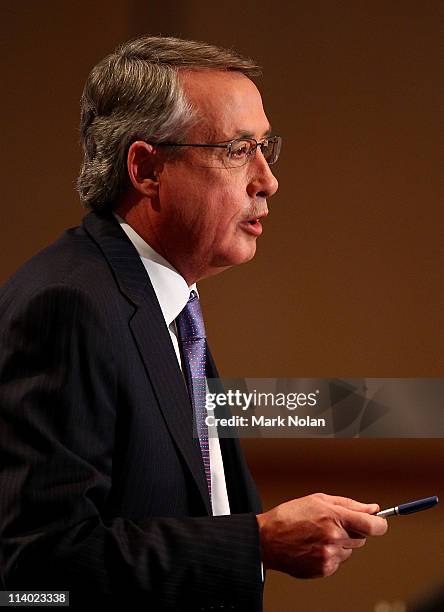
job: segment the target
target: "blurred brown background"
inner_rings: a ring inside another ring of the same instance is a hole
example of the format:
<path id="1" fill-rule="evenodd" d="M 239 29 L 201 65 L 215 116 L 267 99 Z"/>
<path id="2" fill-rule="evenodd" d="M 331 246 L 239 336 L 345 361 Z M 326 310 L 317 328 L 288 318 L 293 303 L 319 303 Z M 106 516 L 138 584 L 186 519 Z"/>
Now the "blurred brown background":
<path id="1" fill-rule="evenodd" d="M 58 236 L 65 227 L 77 224 L 83 214 L 74 187 L 80 156 L 78 141 L 78 107 L 83 83 L 91 66 L 122 41 L 143 33 L 186 36 L 234 48 L 257 59 L 265 68 L 260 84 L 268 116 L 277 132 L 285 137 L 281 160 L 276 169 L 281 189 L 272 200 L 255 261 L 202 283 L 201 288 L 210 340 L 221 372 L 224 376 L 285 377 L 444 377 L 442 352 L 444 337 L 442 130 L 443 88 L 442 36 L 444 5 L 441 0 L 390 2 L 325 1 L 206 3 L 201 0 L 149 2 L 140 0 L 39 2 L 26 1 L 16 5 L 2 1 L 2 93 L 3 117 L 1 159 L 3 194 L 0 281 L 4 281 L 22 262 Z M 319 490 L 391 505 L 419 497 L 443 493 L 444 440 L 400 440 L 250 440 L 244 446 L 267 508 L 283 500 Z M 318 612 L 370 611 L 389 612 L 382 602 L 403 601 L 444 582 L 444 505 L 425 514 L 393 520 L 387 537 L 369 542 L 332 578 L 304 582 L 270 571 L 266 587 L 266 612 L 309 609 Z"/>

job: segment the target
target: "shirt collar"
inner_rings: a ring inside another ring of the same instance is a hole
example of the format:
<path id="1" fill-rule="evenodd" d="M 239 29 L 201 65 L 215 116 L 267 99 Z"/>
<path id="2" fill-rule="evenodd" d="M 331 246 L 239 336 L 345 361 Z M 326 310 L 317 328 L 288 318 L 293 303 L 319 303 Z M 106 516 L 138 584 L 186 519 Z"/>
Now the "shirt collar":
<path id="1" fill-rule="evenodd" d="M 158 253 L 127 223 L 118 215 L 113 213 L 125 233 L 136 249 L 146 269 L 149 276 L 158 300 L 166 323 L 168 327 L 173 322 L 183 309 L 189 300 L 191 290 L 197 291 L 196 284 L 188 286 L 185 280 L 173 266 L 163 257 Z"/>

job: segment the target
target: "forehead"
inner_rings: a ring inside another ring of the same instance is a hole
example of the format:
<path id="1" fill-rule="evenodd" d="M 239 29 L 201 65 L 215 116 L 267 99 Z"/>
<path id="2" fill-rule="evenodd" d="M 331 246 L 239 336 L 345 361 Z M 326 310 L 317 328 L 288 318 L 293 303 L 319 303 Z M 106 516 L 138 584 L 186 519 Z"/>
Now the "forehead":
<path id="1" fill-rule="evenodd" d="M 195 129 L 195 133 L 210 131 L 218 141 L 229 140 L 238 136 L 248 134 L 257 139 L 262 138 L 268 131 L 270 126 L 264 110 L 260 93 L 254 83 L 243 74 L 235 72 L 208 70 L 188 70 L 179 72 L 179 78 L 188 99 L 198 111 L 199 117 L 203 120 Z"/>

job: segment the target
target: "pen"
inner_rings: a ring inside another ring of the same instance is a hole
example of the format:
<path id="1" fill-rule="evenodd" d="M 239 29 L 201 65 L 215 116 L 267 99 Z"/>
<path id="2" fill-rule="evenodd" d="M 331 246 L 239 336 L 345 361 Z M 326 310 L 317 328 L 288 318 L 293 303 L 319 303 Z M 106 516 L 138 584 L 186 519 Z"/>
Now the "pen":
<path id="1" fill-rule="evenodd" d="M 421 511 L 432 507 L 437 504 L 439 500 L 437 496 L 432 496 L 426 498 L 406 503 L 396 506 L 392 508 L 385 509 L 375 514 L 378 516 L 385 518 L 392 516 L 405 515 Z"/>

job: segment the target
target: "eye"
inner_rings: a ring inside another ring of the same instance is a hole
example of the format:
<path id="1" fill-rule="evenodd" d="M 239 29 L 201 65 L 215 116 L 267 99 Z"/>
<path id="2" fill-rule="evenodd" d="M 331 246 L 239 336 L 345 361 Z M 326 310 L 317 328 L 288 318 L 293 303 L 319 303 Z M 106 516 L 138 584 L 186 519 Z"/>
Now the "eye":
<path id="1" fill-rule="evenodd" d="M 232 144 L 231 149 L 231 158 L 240 159 L 244 158 L 248 156 L 251 148 L 251 144 L 247 141 L 240 141 Z"/>

